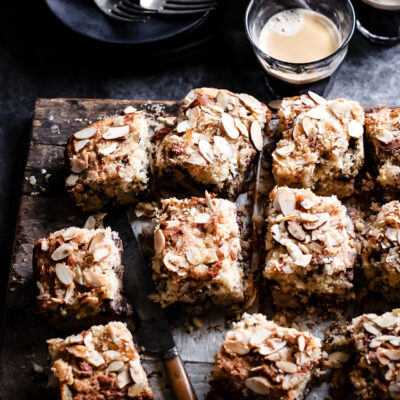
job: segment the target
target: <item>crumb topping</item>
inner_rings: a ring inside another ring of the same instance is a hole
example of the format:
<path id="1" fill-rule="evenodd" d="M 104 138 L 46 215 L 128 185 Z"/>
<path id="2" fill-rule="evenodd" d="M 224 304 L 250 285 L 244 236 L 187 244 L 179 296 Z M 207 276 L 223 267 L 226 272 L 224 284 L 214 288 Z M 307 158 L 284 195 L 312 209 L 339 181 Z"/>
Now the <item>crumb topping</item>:
<path id="1" fill-rule="evenodd" d="M 348 329 L 351 335 L 351 339 L 356 353 L 357 365 L 351 374 L 351 380 L 356 389 L 356 392 L 364 396 L 364 398 L 400 399 L 400 309 L 396 309 L 391 312 L 388 312 L 381 315 L 373 314 L 365 314 L 353 319 L 352 323 Z"/>
<path id="2" fill-rule="evenodd" d="M 146 374 L 141 364 L 140 357 L 135 348 L 131 334 L 124 323 L 118 322 L 111 322 L 105 326 L 94 326 L 89 329 L 78 334 L 70 336 L 65 339 L 51 339 L 47 341 L 52 362 L 52 371 L 55 379 L 59 385 L 63 400 L 88 400 L 101 398 L 123 399 L 128 397 L 138 399 L 153 399 Z"/>
<path id="3" fill-rule="evenodd" d="M 282 101 L 278 114 L 280 118 L 279 127 L 282 137 L 273 153 L 273 171 L 276 182 L 280 185 L 286 184 L 290 186 L 303 187 L 314 189 L 324 181 L 327 185 L 333 179 L 349 179 L 355 177 L 363 165 L 364 159 L 363 133 L 364 117 L 364 111 L 358 102 L 350 101 L 344 99 L 326 100 L 319 97 L 314 99 L 306 95 L 300 97 L 288 98 Z"/>
<path id="4" fill-rule="evenodd" d="M 239 229 L 236 219 L 236 206 L 231 201 L 215 198 L 207 193 L 205 199 L 194 197 L 182 200 L 172 199 L 162 200 L 162 209 L 154 237 L 155 254 L 153 260 L 154 279 L 159 285 L 163 303 L 167 304 L 174 301 L 193 301 L 196 296 L 196 291 L 205 291 L 207 285 L 213 284 L 209 294 L 216 295 L 226 292 L 238 292 L 234 295 L 240 298 L 242 294 L 242 272 L 238 262 L 240 255 L 240 246 Z M 164 282 L 162 286 L 160 280 Z"/>
<path id="5" fill-rule="evenodd" d="M 123 271 L 121 264 L 122 243 L 119 238 L 117 233 L 108 228 L 91 230 L 71 227 L 50 234 L 48 238 L 41 238 L 35 246 L 36 261 L 34 267 L 35 274 L 39 291 L 37 298 L 40 311 L 56 311 L 59 315 L 67 317 L 72 313 L 77 319 L 98 313 L 104 309 L 105 303 L 114 303 L 121 300 L 121 283 Z"/>
<path id="6" fill-rule="evenodd" d="M 245 171 L 257 152 L 262 149 L 263 141 L 263 132 L 270 118 L 270 113 L 267 107 L 251 96 L 244 94 L 235 94 L 226 90 L 222 90 L 207 88 L 193 89 L 184 99 L 177 120 L 176 128 L 165 136 L 156 152 L 156 166 L 161 170 L 175 166 L 182 168 L 190 174 L 192 178 L 204 184 L 214 184 L 219 191 L 228 185 Z"/>
<path id="7" fill-rule="evenodd" d="M 278 282 L 283 291 L 301 291 L 330 294 L 334 294 L 338 291 L 345 292 L 352 288 L 351 279 L 351 273 L 357 254 L 353 223 L 347 214 L 346 209 L 335 196 L 327 197 L 318 196 L 308 189 L 290 189 L 286 187 L 275 187 L 271 193 L 267 213 L 268 232 L 266 238 L 266 248 L 268 252 L 264 273 L 264 277 Z"/>
<path id="8" fill-rule="evenodd" d="M 149 174 L 151 147 L 147 119 L 139 112 L 112 117 L 97 122 L 71 136 L 68 143 L 66 153 L 68 169 L 71 173 L 66 179 L 66 186 L 71 188 L 70 192 L 76 202 L 84 209 L 93 210 L 102 208 L 104 204 L 116 198 L 119 204 L 128 204 L 140 192 L 146 189 L 150 177 Z"/>
<path id="9" fill-rule="evenodd" d="M 283 399 L 303 399 L 304 391 L 311 376 L 311 372 L 321 359 L 321 344 L 319 339 L 314 337 L 310 332 L 301 332 L 295 329 L 281 327 L 265 318 L 263 314 L 244 314 L 243 319 L 233 325 L 233 329 L 227 333 L 221 349 L 216 358 L 213 370 L 214 379 L 223 369 L 233 375 L 232 380 L 243 392 L 244 397 L 259 395 L 274 395 L 278 392 Z"/>

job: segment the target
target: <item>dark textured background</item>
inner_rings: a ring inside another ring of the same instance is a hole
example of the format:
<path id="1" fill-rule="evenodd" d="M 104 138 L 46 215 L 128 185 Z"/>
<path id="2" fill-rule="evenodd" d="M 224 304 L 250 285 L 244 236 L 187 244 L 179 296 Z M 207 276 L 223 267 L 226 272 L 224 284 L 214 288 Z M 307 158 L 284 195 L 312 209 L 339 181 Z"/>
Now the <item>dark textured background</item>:
<path id="1" fill-rule="evenodd" d="M 7 277 L 18 205 L 22 173 L 24 166 L 34 102 L 37 97 L 75 97 L 180 100 L 192 87 L 213 86 L 251 93 L 261 100 L 268 100 L 262 74 L 241 31 L 233 28 L 242 25 L 242 14 L 239 9 L 245 6 L 246 0 L 225 0 L 225 10 L 217 25 L 220 33 L 205 52 L 171 64 L 168 59 L 143 68 L 135 62 L 134 49 L 128 48 L 111 47 L 82 38 L 67 29 L 49 13 L 42 1 L 12 1 L 2 2 L 0 17 L 0 219 L 1 275 Z M 350 45 L 348 56 L 335 78 L 330 97 L 349 97 L 369 105 L 391 104 L 400 106 L 400 45 L 386 48 L 370 44 L 356 33 Z"/>

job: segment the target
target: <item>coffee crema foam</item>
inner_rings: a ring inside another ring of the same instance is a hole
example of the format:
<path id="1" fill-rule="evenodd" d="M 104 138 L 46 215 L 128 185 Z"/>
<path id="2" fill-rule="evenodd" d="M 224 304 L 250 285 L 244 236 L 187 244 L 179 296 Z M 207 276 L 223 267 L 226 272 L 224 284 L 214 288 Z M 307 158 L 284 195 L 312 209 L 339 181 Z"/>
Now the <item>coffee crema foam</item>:
<path id="1" fill-rule="evenodd" d="M 295 9 L 285 10 L 274 15 L 268 20 L 262 29 L 259 38 L 259 45 L 260 49 L 270 56 L 278 60 L 293 63 L 303 63 L 314 62 L 327 57 L 332 54 L 339 48 L 341 43 L 339 31 L 336 26 L 330 19 L 319 13 L 311 10 L 298 8 L 300 9 Z"/>

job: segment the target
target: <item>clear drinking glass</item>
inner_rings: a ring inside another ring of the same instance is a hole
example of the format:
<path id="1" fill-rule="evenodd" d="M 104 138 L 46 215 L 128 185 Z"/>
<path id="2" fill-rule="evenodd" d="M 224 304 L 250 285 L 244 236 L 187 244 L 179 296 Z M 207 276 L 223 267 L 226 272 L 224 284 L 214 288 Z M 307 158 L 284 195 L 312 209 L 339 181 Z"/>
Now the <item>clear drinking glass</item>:
<path id="1" fill-rule="evenodd" d="M 245 17 L 245 26 L 247 35 L 257 57 L 268 76 L 268 84 L 275 95 L 292 95 L 307 89 L 311 89 L 322 94 L 328 83 L 330 77 L 342 62 L 347 52 L 348 44 L 354 32 L 356 20 L 354 10 L 350 0 L 251 0 L 248 6 Z M 338 29 L 340 37 L 340 47 L 331 55 L 318 61 L 305 63 L 291 63 L 275 59 L 264 52 L 259 46 L 260 32 L 268 20 L 274 15 L 282 11 L 296 8 L 309 9 L 320 13 L 330 19 Z"/>
<path id="2" fill-rule="evenodd" d="M 400 42 L 400 0 L 353 0 L 353 4 L 355 8 L 357 17 L 357 27 L 360 32 L 369 39 L 374 42 L 384 44 L 394 44 Z"/>

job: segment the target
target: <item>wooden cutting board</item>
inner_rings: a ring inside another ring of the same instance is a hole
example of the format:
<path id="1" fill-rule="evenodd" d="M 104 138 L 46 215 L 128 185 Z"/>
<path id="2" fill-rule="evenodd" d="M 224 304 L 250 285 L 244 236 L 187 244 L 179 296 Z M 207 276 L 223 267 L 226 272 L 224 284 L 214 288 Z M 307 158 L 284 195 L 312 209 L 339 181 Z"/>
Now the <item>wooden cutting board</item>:
<path id="1" fill-rule="evenodd" d="M 164 113 L 168 115 L 176 115 L 179 102 L 154 102 L 118 100 L 72 99 L 38 99 L 36 103 L 29 147 L 29 152 L 25 171 L 7 294 L 0 355 L 0 400 L 51 399 L 51 392 L 46 388 L 47 377 L 44 370 L 48 367 L 46 340 L 53 337 L 66 336 L 65 332 L 60 333 L 47 326 L 35 315 L 35 283 L 32 277 L 32 250 L 36 239 L 47 236 L 51 232 L 71 225 L 82 226 L 87 216 L 80 213 L 68 197 L 64 184 L 64 146 L 69 136 L 99 118 L 121 113 L 128 105 L 152 113 Z M 209 389 L 206 376 L 209 373 L 212 359 L 222 340 L 222 329 L 217 329 L 214 334 L 203 335 L 210 326 L 206 326 L 189 336 L 184 328 L 177 323 L 173 333 L 199 398 L 203 400 Z M 172 399 L 164 374 L 161 362 L 156 358 L 144 356 L 144 366 L 150 374 L 150 379 L 156 399 Z"/>

